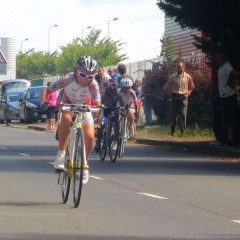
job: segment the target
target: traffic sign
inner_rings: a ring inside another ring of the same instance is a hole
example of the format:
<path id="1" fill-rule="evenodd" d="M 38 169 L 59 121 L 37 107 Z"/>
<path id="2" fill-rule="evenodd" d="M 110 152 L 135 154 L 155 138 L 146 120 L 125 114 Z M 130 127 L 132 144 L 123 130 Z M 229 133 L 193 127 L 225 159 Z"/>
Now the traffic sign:
<path id="1" fill-rule="evenodd" d="M 7 62 L 2 52 L 0 50 L 0 64 L 7 64 Z"/>

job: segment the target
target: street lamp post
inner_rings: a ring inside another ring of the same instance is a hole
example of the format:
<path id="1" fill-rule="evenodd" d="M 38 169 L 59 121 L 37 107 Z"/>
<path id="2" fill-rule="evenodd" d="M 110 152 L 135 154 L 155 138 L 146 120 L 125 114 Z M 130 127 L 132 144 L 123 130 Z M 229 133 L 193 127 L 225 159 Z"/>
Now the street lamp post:
<path id="1" fill-rule="evenodd" d="M 54 27 L 58 27 L 58 25 L 56 24 L 50 27 L 48 27 L 48 52 L 50 52 L 50 29 Z"/>
<path id="2" fill-rule="evenodd" d="M 113 21 L 117 21 L 119 19 L 116 17 L 112 19 L 113 20 L 108 21 L 108 38 L 109 36 L 109 23 Z"/>
<path id="3" fill-rule="evenodd" d="M 88 28 L 82 29 L 82 40 L 83 38 L 83 34 L 84 30 L 91 29 L 91 26 L 86 27 Z"/>
<path id="4" fill-rule="evenodd" d="M 25 39 L 21 41 L 21 53 L 22 51 L 22 44 L 24 41 L 28 41 L 30 39 L 26 38 Z"/>

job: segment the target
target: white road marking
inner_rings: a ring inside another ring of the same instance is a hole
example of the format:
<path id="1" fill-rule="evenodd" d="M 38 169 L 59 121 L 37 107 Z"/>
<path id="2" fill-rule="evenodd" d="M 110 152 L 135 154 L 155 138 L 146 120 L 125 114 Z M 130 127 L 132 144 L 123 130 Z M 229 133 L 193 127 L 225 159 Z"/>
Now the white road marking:
<path id="1" fill-rule="evenodd" d="M 54 163 L 52 162 L 48 162 L 49 164 L 54 165 Z"/>
<path id="2" fill-rule="evenodd" d="M 3 213 L 5 212 L 1 213 L 0 211 L 0 215 L 11 215 L 26 216 L 63 216 L 67 214 L 57 214 L 41 213 L 11 213 L 7 212 Z"/>
<path id="3" fill-rule="evenodd" d="M 0 147 L 0 149 L 6 150 L 8 148 L 4 147 Z"/>
<path id="4" fill-rule="evenodd" d="M 23 153 L 19 153 L 20 155 L 30 157 L 30 155 L 28 154 Z"/>
<path id="5" fill-rule="evenodd" d="M 150 197 L 163 200 L 167 200 L 168 198 L 163 197 L 156 195 L 155 195 L 148 193 L 139 192 L 138 194 Z"/>
<path id="6" fill-rule="evenodd" d="M 240 220 L 231 220 L 231 222 L 238 223 L 240 224 Z"/>
<path id="7" fill-rule="evenodd" d="M 91 178 L 95 178 L 94 179 L 103 181 L 104 179 L 96 176 L 90 175 Z"/>

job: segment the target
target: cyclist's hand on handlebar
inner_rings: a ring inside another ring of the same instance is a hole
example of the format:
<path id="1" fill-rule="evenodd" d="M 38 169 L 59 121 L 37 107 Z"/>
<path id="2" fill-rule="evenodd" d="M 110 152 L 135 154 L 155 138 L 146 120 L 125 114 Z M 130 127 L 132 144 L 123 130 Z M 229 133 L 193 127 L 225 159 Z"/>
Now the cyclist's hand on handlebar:
<path id="1" fill-rule="evenodd" d="M 41 103 L 41 108 L 44 112 L 48 107 L 48 102 L 45 102 Z"/>

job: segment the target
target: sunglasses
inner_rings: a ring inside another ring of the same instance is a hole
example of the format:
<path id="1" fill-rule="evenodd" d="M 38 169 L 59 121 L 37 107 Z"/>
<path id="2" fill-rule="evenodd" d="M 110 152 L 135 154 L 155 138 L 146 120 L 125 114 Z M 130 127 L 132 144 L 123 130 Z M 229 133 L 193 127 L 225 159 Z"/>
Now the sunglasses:
<path id="1" fill-rule="evenodd" d="M 85 78 L 89 80 L 93 80 L 94 79 L 94 75 L 86 75 L 85 73 L 81 72 L 79 72 L 80 77 Z"/>

